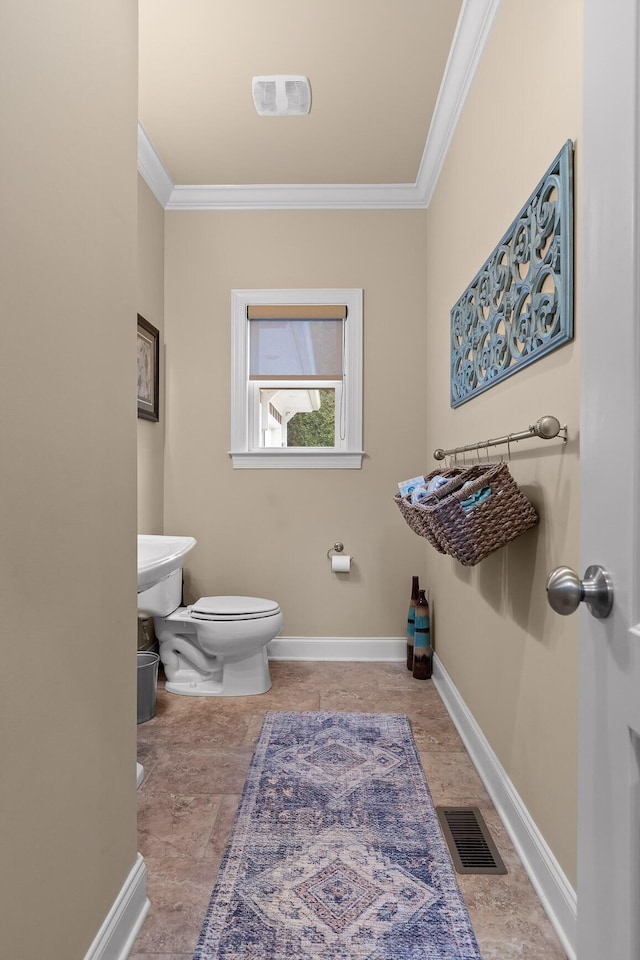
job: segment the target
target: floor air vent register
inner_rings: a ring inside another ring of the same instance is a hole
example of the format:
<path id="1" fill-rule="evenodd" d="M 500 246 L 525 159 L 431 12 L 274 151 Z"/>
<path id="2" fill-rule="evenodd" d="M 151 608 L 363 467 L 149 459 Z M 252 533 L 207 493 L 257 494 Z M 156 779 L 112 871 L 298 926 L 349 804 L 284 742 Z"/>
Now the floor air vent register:
<path id="1" fill-rule="evenodd" d="M 436 807 L 437 815 L 457 873 L 462 874 L 486 874 L 501 875 L 506 874 L 507 870 L 500 856 L 478 807 Z"/>

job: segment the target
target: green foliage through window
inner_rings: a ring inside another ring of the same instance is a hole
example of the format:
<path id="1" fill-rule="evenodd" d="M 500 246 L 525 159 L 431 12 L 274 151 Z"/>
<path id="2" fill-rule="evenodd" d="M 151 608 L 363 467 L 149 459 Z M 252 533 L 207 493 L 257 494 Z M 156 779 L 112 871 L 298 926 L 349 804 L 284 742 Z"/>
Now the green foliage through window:
<path id="1" fill-rule="evenodd" d="M 333 447 L 335 443 L 335 390 L 330 388 L 321 388 L 319 391 L 321 400 L 320 408 L 315 411 L 294 414 L 287 426 L 287 446 L 310 447 Z"/>

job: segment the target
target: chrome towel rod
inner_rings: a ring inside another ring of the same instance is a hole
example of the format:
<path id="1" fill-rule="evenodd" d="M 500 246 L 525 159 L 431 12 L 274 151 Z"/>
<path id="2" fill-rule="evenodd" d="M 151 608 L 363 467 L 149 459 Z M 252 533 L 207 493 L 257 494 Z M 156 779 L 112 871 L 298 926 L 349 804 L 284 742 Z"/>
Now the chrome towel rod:
<path id="1" fill-rule="evenodd" d="M 493 446 L 507 444 L 529 438 L 534 436 L 545 440 L 552 439 L 560 435 L 565 444 L 567 440 L 567 425 L 562 426 L 557 418 L 553 416 L 547 415 L 538 419 L 536 423 L 525 430 L 498 438 L 465 445 L 446 450 L 439 448 L 434 451 L 433 455 L 436 460 L 442 460 L 446 457 L 470 451 L 477 451 Z"/>

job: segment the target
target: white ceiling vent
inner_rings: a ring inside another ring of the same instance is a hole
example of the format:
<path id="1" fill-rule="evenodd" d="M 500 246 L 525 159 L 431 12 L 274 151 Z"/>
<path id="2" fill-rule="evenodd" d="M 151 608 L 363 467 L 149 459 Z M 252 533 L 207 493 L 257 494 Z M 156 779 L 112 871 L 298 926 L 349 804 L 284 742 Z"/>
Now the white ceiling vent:
<path id="1" fill-rule="evenodd" d="M 311 92 L 308 77 L 301 76 L 275 75 L 254 77 L 252 81 L 253 100 L 257 111 L 260 116 L 301 116 L 309 113 L 311 104 Z"/>

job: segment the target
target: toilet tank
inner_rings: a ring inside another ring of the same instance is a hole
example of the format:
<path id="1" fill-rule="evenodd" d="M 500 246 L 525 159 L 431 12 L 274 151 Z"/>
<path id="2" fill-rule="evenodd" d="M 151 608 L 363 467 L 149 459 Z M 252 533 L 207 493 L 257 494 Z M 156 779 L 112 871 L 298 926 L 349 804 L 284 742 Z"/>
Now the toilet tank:
<path id="1" fill-rule="evenodd" d="M 166 577 L 145 590 L 141 591 L 137 596 L 139 617 L 167 616 L 181 605 L 182 595 L 182 578 L 183 570 L 181 566 Z"/>

